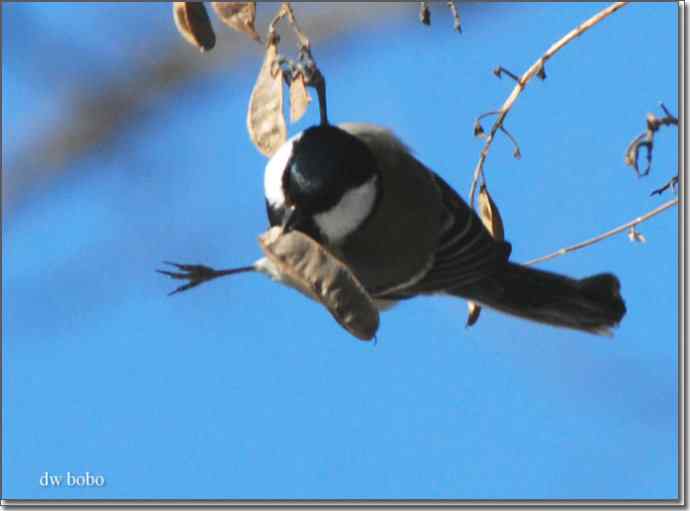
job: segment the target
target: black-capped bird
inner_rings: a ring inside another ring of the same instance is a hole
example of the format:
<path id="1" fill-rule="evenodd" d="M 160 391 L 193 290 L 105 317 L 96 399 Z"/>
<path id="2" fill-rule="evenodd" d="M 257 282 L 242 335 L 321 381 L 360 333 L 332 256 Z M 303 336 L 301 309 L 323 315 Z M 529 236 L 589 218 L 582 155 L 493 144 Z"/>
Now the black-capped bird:
<path id="1" fill-rule="evenodd" d="M 620 322 L 626 311 L 618 279 L 608 272 L 581 279 L 575 279 L 509 262 L 511 244 L 493 239 L 475 212 L 444 180 L 414 157 L 406 146 L 389 130 L 370 124 L 344 124 L 336 126 L 326 124 L 309 128 L 286 141 L 267 163 L 264 180 L 267 211 L 271 226 L 282 225 L 285 231 L 298 230 L 317 241 L 348 265 L 382 311 L 400 300 L 437 293 L 461 297 L 499 311 L 542 323 L 594 333 L 606 333 Z M 257 267 L 246 267 L 239 271 L 249 271 Z"/>

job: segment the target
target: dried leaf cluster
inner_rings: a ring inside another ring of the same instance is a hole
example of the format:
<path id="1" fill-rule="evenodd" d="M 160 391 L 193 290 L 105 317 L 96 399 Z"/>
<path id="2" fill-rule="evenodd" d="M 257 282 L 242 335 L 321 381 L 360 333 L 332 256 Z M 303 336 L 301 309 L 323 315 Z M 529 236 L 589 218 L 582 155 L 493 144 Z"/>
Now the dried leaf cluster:
<path id="1" fill-rule="evenodd" d="M 216 38 L 204 2 L 178 1 L 172 3 L 173 15 L 177 28 L 185 40 L 202 51 L 210 51 L 215 45 Z M 212 2 L 212 6 L 216 14 L 221 21 L 233 29 L 246 34 L 259 43 L 261 39 L 254 27 L 256 11 L 256 2 Z"/>
<path id="2" fill-rule="evenodd" d="M 284 1 L 269 25 L 265 58 L 250 99 L 247 123 L 250 137 L 261 153 L 270 158 L 286 140 L 286 131 L 283 106 L 283 81 L 289 86 L 290 122 L 294 123 L 301 119 L 306 111 L 311 99 L 306 87 L 313 86 L 317 88 L 321 110 L 322 122 L 326 123 L 325 81 L 312 57 L 309 40 L 299 27 L 290 3 Z M 277 33 L 277 26 L 283 18 L 287 18 L 299 42 L 299 56 L 297 61 L 286 58 L 278 54 L 279 37 Z"/>
<path id="3" fill-rule="evenodd" d="M 269 25 L 266 38 L 264 59 L 249 101 L 247 124 L 250 139 L 261 153 L 269 158 L 286 141 L 287 131 L 284 115 L 283 81 L 290 87 L 290 122 L 297 122 L 305 113 L 311 100 L 306 86 L 315 87 L 319 96 L 319 102 L 322 123 L 327 123 L 325 95 L 325 80 L 312 56 L 309 41 L 298 25 L 290 2 L 283 2 Z M 215 44 L 215 35 L 203 2 L 173 2 L 173 14 L 177 27 L 185 40 L 203 51 L 211 50 Z M 245 34 L 253 41 L 264 44 L 255 27 L 256 11 L 256 2 L 212 2 L 213 9 L 219 19 L 232 29 Z M 282 56 L 278 53 L 280 38 L 276 29 L 283 18 L 287 18 L 299 42 L 299 58 L 295 61 Z"/>

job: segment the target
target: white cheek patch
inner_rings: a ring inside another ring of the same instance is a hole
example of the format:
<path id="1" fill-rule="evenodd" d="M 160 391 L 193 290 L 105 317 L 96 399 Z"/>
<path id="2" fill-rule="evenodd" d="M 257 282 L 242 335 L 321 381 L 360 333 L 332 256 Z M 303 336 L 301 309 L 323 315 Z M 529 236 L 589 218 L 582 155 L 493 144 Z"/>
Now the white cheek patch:
<path id="1" fill-rule="evenodd" d="M 337 204 L 328 211 L 314 215 L 314 219 L 319 229 L 328 239 L 332 243 L 336 244 L 358 228 L 370 214 L 375 204 L 377 193 L 377 176 L 375 175 L 360 186 L 345 193 Z"/>
<path id="2" fill-rule="evenodd" d="M 299 133 L 285 142 L 271 158 L 265 167 L 264 182 L 265 197 L 272 206 L 279 207 L 284 205 L 285 199 L 282 187 L 282 180 L 288 161 L 292 155 L 293 145 L 303 134 Z"/>

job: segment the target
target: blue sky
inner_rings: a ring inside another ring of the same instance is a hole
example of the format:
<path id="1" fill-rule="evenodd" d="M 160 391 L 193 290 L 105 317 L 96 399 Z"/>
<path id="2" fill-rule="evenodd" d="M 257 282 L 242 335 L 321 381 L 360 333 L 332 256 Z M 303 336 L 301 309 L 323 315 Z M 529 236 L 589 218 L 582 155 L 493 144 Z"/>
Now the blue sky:
<path id="1" fill-rule="evenodd" d="M 261 59 L 259 48 L 230 69 L 206 73 L 156 100 L 121 131 L 3 213 L 3 498 L 221 498 L 666 499 L 677 496 L 678 218 L 674 208 L 638 228 L 649 242 L 633 245 L 624 234 L 541 267 L 579 277 L 607 270 L 618 274 L 629 312 L 612 339 L 536 325 L 485 310 L 476 326 L 465 329 L 466 305 L 462 300 L 436 297 L 409 301 L 383 315 L 377 346 L 351 338 L 317 305 L 259 275 L 240 275 L 169 298 L 174 283 L 153 272 L 162 260 L 205 263 L 217 267 L 244 265 L 261 256 L 255 237 L 266 228 L 262 185 L 265 160 L 251 145 L 246 132 L 246 106 Z M 520 142 L 523 158 L 515 161 L 509 141 L 498 138 L 485 166 L 490 190 L 502 213 L 515 261 L 526 261 L 629 221 L 672 197 L 648 197 L 677 171 L 677 131 L 659 132 L 651 176 L 639 180 L 623 162 L 624 149 L 660 101 L 677 113 L 677 5 L 631 4 L 566 48 L 547 65 L 547 81 L 531 83 L 509 116 L 507 126 Z M 379 22 L 316 44 L 313 52 L 327 78 L 330 120 L 375 122 L 393 128 L 423 160 L 466 196 L 482 143 L 471 135 L 477 115 L 499 107 L 515 84 L 490 72 L 499 64 L 519 74 L 561 36 L 606 4 L 538 4 L 462 5 L 464 34 L 457 36 L 445 8 L 434 6 L 431 29 L 418 24 L 416 3 Z M 75 91 L 92 91 L 157 58 L 153 47 L 195 52 L 176 33 L 167 4 L 21 4 L 3 4 L 3 180 L 9 180 L 23 147 L 69 113 Z M 41 474 L 88 473 L 104 476 L 103 488 L 41 487 Z M 289 132 L 297 132 L 319 119 L 315 108 Z M 252 45 L 237 34 L 232 44 Z"/>

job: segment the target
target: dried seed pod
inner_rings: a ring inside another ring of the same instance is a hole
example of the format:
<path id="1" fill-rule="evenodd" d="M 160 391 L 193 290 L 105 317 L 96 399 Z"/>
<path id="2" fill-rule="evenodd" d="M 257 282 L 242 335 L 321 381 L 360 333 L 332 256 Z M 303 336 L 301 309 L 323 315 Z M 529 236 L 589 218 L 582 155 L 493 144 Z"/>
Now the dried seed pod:
<path id="1" fill-rule="evenodd" d="M 499 241 L 504 241 L 504 226 L 498 209 L 490 195 L 485 185 L 481 185 L 478 199 L 479 207 L 479 214 L 482 222 L 493 238 Z M 479 317 L 482 308 L 474 302 L 468 300 L 468 316 L 466 326 L 469 327 L 475 324 Z"/>
<path id="2" fill-rule="evenodd" d="M 482 185 L 480 189 L 478 200 L 479 206 L 479 212 L 482 222 L 493 238 L 499 241 L 504 241 L 504 229 L 502 219 L 498 209 L 491 197 L 485 185 Z"/>
<path id="3" fill-rule="evenodd" d="M 263 64 L 250 98 L 247 120 L 247 124 L 250 138 L 260 152 L 268 157 L 272 156 L 285 141 L 287 136 L 287 131 L 283 111 L 283 99 L 282 72 L 277 63 L 277 47 L 275 39 L 268 44 Z"/>
<path id="4" fill-rule="evenodd" d="M 485 132 L 478 118 L 475 122 L 474 127 L 473 133 L 475 137 L 479 137 L 482 138 L 485 136 Z"/>
<path id="5" fill-rule="evenodd" d="M 467 301 L 468 311 L 468 317 L 466 321 L 466 327 L 470 327 L 474 325 L 479 318 L 481 311 L 481 307 L 477 303 L 472 301 Z"/>
<path id="6" fill-rule="evenodd" d="M 256 2 L 217 2 L 212 2 L 213 8 L 219 18 L 228 26 L 235 30 L 246 34 L 255 41 L 260 42 L 261 38 L 255 29 L 256 7 Z"/>
<path id="7" fill-rule="evenodd" d="M 215 45 L 216 39 L 205 7 L 202 2 L 173 2 L 173 16 L 178 30 L 185 40 L 198 48 L 202 51 L 210 51 Z"/>
<path id="8" fill-rule="evenodd" d="M 642 146 L 647 146 L 647 152 L 648 168 L 650 163 L 652 142 L 647 139 L 647 132 L 639 135 L 630 143 L 626 149 L 624 161 L 629 166 L 633 167 L 637 175 L 640 176 L 639 163 L 639 153 Z"/>
<path id="9" fill-rule="evenodd" d="M 302 73 L 297 73 L 292 79 L 290 86 L 290 121 L 293 123 L 297 122 L 305 113 L 310 102 L 311 102 L 311 98 L 305 86 L 304 77 Z"/>
<path id="10" fill-rule="evenodd" d="M 259 237 L 259 243 L 271 266 L 267 268 L 259 266 L 259 270 L 269 274 L 273 278 L 293 287 L 325 306 L 338 323 L 356 337 L 362 340 L 371 340 L 375 335 L 379 325 L 379 313 L 368 293 L 348 267 L 315 241 L 299 231 L 284 233 L 280 227 L 274 227 Z"/>

